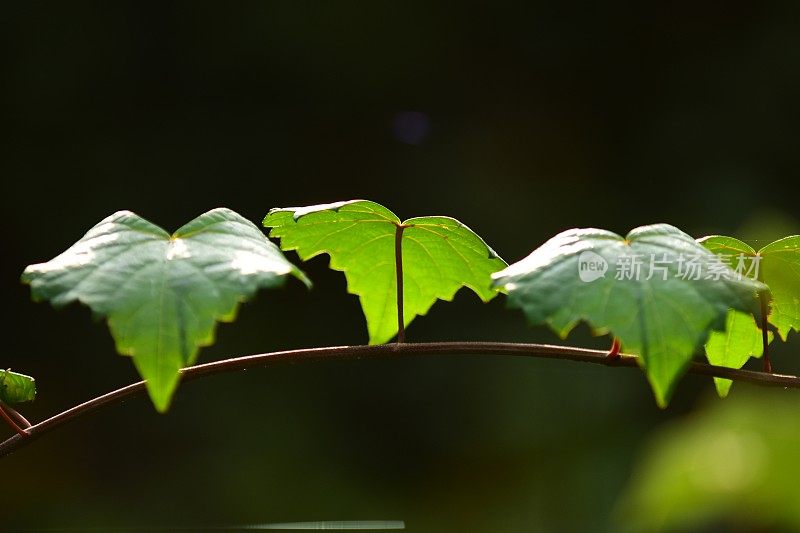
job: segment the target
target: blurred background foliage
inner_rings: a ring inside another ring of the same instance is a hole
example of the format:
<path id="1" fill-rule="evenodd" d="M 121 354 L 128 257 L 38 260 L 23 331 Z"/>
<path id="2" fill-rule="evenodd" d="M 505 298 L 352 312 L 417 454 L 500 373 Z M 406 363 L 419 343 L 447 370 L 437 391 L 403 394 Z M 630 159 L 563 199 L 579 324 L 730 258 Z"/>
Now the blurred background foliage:
<path id="1" fill-rule="evenodd" d="M 479 233 L 509 262 L 519 260 L 558 230 L 589 225 L 624 232 L 637 225 L 667 221 L 698 237 L 716 232 L 741 236 L 757 247 L 798 229 L 800 10 L 795 2 L 563 4 L 534 2 L 461 4 L 365 2 L 216 3 L 142 2 L 26 2 L 7 5 L 0 20 L 3 141 L 0 145 L 1 204 L 6 222 L 0 281 L 6 304 L 2 366 L 37 376 L 40 396 L 23 410 L 34 421 L 137 378 L 130 360 L 116 356 L 108 330 L 80 306 L 59 312 L 33 303 L 18 278 L 25 265 L 49 259 L 79 238 L 91 225 L 118 209 L 129 209 L 170 230 L 212 207 L 227 206 L 258 222 L 270 208 L 364 197 L 387 205 L 402 218 L 433 213 L 455 216 Z M 315 363 L 258 369 L 186 384 L 167 416 L 157 416 L 144 396 L 74 423 L 3 460 L 2 528 L 87 528 L 220 525 L 309 520 L 402 519 L 412 531 L 614 531 L 613 511 L 653 430 L 700 411 L 714 392 L 710 378 L 686 377 L 668 411 L 658 411 L 643 377 L 634 371 L 553 361 L 467 358 Z M 217 345 L 201 352 L 200 361 L 277 349 L 366 342 L 363 318 L 340 273 L 327 271 L 325 257 L 303 265 L 317 285 L 310 293 L 298 284 L 263 293 L 242 308 L 238 323 L 219 327 Z M 555 342 L 552 333 L 530 328 L 498 298 L 486 306 L 465 292 L 415 321 L 407 332 L 409 341 L 462 339 Z M 773 350 L 777 370 L 799 372 L 796 336 Z M 581 327 L 569 342 L 607 347 Z M 776 424 L 798 424 L 788 413 L 768 416 Z"/>
<path id="2" fill-rule="evenodd" d="M 786 531 L 800 531 L 800 493 L 797 482 L 800 477 L 800 462 L 796 458 L 800 443 L 800 425 L 797 421 L 800 401 L 796 396 L 764 391 L 751 391 L 725 402 L 714 402 L 686 419 L 654 433 L 642 464 L 636 470 L 630 489 L 619 504 L 618 513 L 621 523 L 638 531 L 677 531 L 715 525 L 732 527 L 740 531 L 760 531 L 781 528 Z"/>

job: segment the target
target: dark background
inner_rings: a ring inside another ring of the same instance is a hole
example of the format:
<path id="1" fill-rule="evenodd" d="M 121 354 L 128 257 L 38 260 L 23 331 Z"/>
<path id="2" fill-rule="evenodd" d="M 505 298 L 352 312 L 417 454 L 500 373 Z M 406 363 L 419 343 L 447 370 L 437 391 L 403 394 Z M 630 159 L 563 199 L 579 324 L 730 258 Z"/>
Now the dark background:
<path id="1" fill-rule="evenodd" d="M 588 6 L 562 2 L 408 5 L 400 2 L 70 3 L 20 2 L 4 6 L 0 17 L 1 197 L 5 226 L 0 278 L 5 309 L 1 366 L 37 376 L 39 399 L 21 410 L 34 421 L 138 378 L 129 359 L 117 356 L 106 328 L 78 305 L 56 312 L 47 304 L 33 304 L 18 277 L 27 264 L 46 261 L 73 243 L 93 224 L 118 209 L 132 210 L 171 231 L 208 209 L 226 205 L 258 223 L 270 208 L 366 197 L 388 206 L 402 218 L 430 214 L 454 215 L 478 232 L 509 262 L 519 260 L 557 231 L 589 225 L 623 233 L 640 224 L 669 221 L 696 236 L 719 232 L 743 236 L 756 246 L 798 230 L 798 169 L 800 165 L 800 11 L 796 2 L 638 3 Z M 144 396 L 75 422 L 0 461 L 2 529 L 238 525 L 285 521 L 399 519 L 412 531 L 613 531 L 609 516 L 651 429 L 691 413 L 714 390 L 709 378 L 684 378 L 669 409 L 659 411 L 641 374 L 556 361 L 466 357 L 298 364 L 213 377 L 181 387 L 169 415 L 158 416 Z M 346 293 L 343 275 L 327 270 L 324 256 L 302 266 L 316 283 L 311 293 L 291 282 L 285 290 L 264 292 L 242 308 L 237 324 L 219 326 L 217 344 L 201 353 L 200 361 L 285 348 L 364 343 L 367 334 L 356 298 Z M 545 329 L 531 329 L 498 298 L 487 306 L 467 291 L 413 322 L 407 340 L 558 340 Z M 797 372 L 797 338 L 776 350 L 777 369 Z M 588 346 L 608 346 L 581 326 L 569 341 Z"/>

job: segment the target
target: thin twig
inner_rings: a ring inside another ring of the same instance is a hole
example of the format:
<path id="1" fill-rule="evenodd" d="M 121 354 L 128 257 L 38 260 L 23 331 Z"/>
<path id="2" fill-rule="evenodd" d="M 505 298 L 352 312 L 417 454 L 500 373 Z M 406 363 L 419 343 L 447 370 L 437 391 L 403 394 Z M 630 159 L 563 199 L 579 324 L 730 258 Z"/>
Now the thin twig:
<path id="1" fill-rule="evenodd" d="M 318 360 L 343 360 L 367 358 L 386 358 L 429 355 L 448 356 L 480 355 L 489 356 L 513 356 L 558 359 L 598 364 L 611 367 L 638 367 L 638 357 L 622 353 L 618 359 L 608 357 L 608 351 L 587 349 L 575 347 L 537 344 L 486 342 L 437 342 L 433 343 L 409 343 L 366 346 L 346 346 L 300 349 L 267 353 L 227 359 L 181 369 L 181 381 L 185 382 L 211 375 L 284 362 L 296 362 Z M 145 383 L 140 381 L 80 404 L 32 426 L 26 431 L 27 439 L 16 434 L 0 444 L 0 457 L 5 456 L 41 436 L 70 421 L 145 391 Z M 769 386 L 800 389 L 800 377 L 720 367 L 694 361 L 687 370 L 692 373 Z"/>

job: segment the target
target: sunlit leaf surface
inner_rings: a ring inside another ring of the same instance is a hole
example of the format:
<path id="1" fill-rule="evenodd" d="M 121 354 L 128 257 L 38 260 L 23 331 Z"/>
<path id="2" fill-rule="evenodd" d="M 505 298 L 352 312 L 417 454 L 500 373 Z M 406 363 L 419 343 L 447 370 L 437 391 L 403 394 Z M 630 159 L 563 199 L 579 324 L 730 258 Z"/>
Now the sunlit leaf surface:
<path id="1" fill-rule="evenodd" d="M 0 400 L 8 404 L 14 404 L 34 400 L 36 393 L 36 387 L 34 378 L 26 375 L 6 370 L 0 370 Z"/>
<path id="2" fill-rule="evenodd" d="M 330 267 L 345 273 L 349 292 L 358 296 L 367 322 L 370 344 L 385 343 L 398 333 L 396 267 L 396 239 L 398 228 L 402 228 L 402 249 L 404 310 L 403 317 L 406 326 L 418 315 L 425 315 L 437 299 L 450 301 L 461 287 L 467 286 L 484 301 L 492 299 L 498 292 L 491 287 L 490 274 L 507 265 L 479 236 L 457 220 L 441 216 L 411 218 L 403 222 L 388 209 L 372 201 L 356 200 L 299 208 L 280 208 L 271 210 L 264 220 L 263 225 L 272 229 L 269 236 L 279 238 L 282 250 L 295 250 L 303 261 L 324 253 L 330 256 Z"/>
<path id="3" fill-rule="evenodd" d="M 762 284 L 747 278 L 737 279 L 733 271 L 687 234 L 670 225 L 658 224 L 634 229 L 624 238 L 612 232 L 596 229 L 575 229 L 566 231 L 552 238 L 524 259 L 494 275 L 496 286 L 506 288 L 511 305 L 522 309 L 532 324 L 547 324 L 563 338 L 583 319 L 598 333 L 610 332 L 621 341 L 625 351 L 638 354 L 659 405 L 667 404 L 678 379 L 685 371 L 695 352 L 706 340 L 711 329 L 723 330 L 729 307 L 753 313 L 759 310 L 757 291 L 766 289 Z"/>
<path id="4" fill-rule="evenodd" d="M 48 262 L 29 266 L 22 275 L 23 282 L 30 283 L 34 300 L 48 300 L 58 307 L 77 300 L 88 306 L 98 315 L 105 316 L 119 352 L 131 356 L 142 377 L 147 380 L 147 389 L 158 411 L 167 410 L 179 378 L 178 369 L 195 361 L 200 347 L 213 344 L 216 321 L 232 321 L 240 303 L 260 288 L 276 287 L 282 284 L 286 275 L 292 275 L 308 283 L 306 278 L 255 225 L 229 209 L 220 208 L 205 213 L 182 227 L 172 235 L 135 214 L 127 211 L 118 212 L 101 221 L 68 250 Z"/>

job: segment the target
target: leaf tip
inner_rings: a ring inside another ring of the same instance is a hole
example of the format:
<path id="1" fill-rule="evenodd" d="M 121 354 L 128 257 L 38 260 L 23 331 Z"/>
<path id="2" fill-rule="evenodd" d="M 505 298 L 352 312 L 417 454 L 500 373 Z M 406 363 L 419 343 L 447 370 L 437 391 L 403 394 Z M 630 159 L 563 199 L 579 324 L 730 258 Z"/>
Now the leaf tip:
<path id="1" fill-rule="evenodd" d="M 160 414 L 165 414 L 168 412 L 171 405 L 171 396 L 165 399 L 156 399 L 151 394 L 151 399 L 156 410 Z"/>
<path id="2" fill-rule="evenodd" d="M 680 371 L 668 378 L 664 376 L 659 377 L 655 376 L 645 367 L 644 369 L 658 408 L 663 410 L 668 407 L 677 383 L 685 371 Z"/>
<path id="3" fill-rule="evenodd" d="M 668 407 L 669 403 L 669 398 L 663 396 L 658 394 L 655 395 L 656 403 L 659 409 L 664 410 Z"/>
<path id="4" fill-rule="evenodd" d="M 172 400 L 177 388 L 177 378 L 172 386 L 154 386 L 150 380 L 145 382 L 149 397 L 155 408 L 159 414 L 164 414 L 168 412 L 171 406 Z"/>
<path id="5" fill-rule="evenodd" d="M 313 283 L 307 275 L 301 270 L 295 267 L 291 272 L 294 277 L 302 282 L 309 290 L 313 288 Z"/>
<path id="6" fill-rule="evenodd" d="M 728 396 L 732 383 L 732 381 L 728 379 L 714 377 L 714 381 L 717 393 L 720 398 L 725 398 Z"/>

